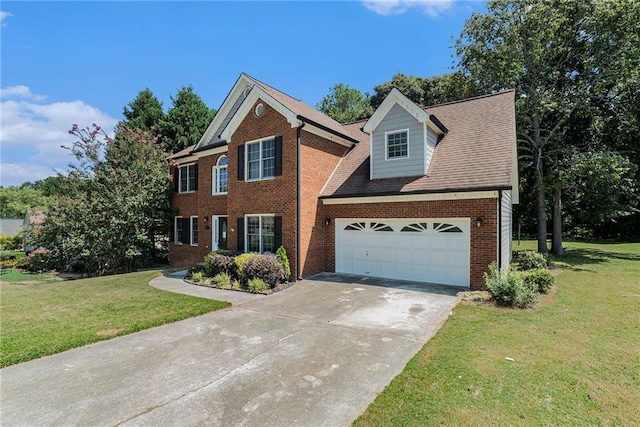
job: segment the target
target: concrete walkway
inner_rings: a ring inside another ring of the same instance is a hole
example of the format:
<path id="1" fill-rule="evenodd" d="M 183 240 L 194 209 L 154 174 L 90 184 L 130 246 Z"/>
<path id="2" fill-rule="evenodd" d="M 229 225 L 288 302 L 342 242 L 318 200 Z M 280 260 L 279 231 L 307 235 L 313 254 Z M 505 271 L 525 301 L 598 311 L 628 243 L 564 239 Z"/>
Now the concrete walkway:
<path id="1" fill-rule="evenodd" d="M 388 281 L 358 280 L 354 277 L 323 274 L 297 283 L 292 288 L 266 297 L 185 285 L 177 274 L 152 281 L 154 287 L 216 299 L 233 300 L 235 307 L 1 369 L 0 422 L 1 426 L 72 425 L 289 426 L 341 426 L 350 424 L 404 367 L 406 363 L 436 331 L 446 319 L 457 301 L 455 289 L 411 284 L 393 284 Z"/>

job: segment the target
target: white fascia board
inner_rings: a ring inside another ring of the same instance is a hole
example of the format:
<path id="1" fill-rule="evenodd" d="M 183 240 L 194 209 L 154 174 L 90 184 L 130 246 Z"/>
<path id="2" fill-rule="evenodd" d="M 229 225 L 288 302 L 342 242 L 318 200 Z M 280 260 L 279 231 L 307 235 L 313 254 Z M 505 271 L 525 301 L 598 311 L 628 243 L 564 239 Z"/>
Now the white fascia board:
<path id="1" fill-rule="evenodd" d="M 429 201 L 458 200 L 496 198 L 498 197 L 498 191 L 477 191 L 473 192 L 434 193 L 420 194 L 397 195 L 379 196 L 368 196 L 341 198 L 322 199 L 324 205 L 358 204 L 375 203 L 389 203 L 406 202 Z"/>
<path id="2" fill-rule="evenodd" d="M 365 124 L 363 128 L 364 132 L 369 133 L 375 129 L 387 115 L 394 105 L 398 104 L 421 123 L 430 122 L 430 115 L 395 88 L 394 87 L 382 103 Z"/>
<path id="3" fill-rule="evenodd" d="M 374 131 L 372 130 L 369 135 L 370 140 L 369 143 L 370 150 L 369 148 L 370 153 L 369 157 L 370 161 L 369 160 L 370 165 L 369 176 L 369 180 L 373 180 L 373 148 L 373 141 Z"/>
<path id="4" fill-rule="evenodd" d="M 291 125 L 292 128 L 298 127 L 302 123 L 292 111 L 285 107 L 266 92 L 258 85 L 256 84 L 244 100 L 235 114 L 223 131 L 220 137 L 228 142 L 234 133 L 243 121 L 246 115 L 250 113 L 253 106 L 259 99 L 274 109 L 279 113 L 284 116 Z"/>
<path id="5" fill-rule="evenodd" d="M 223 102 L 213 119 L 196 145 L 194 149 L 196 150 L 216 135 L 212 134 L 217 130 L 221 123 L 228 114 L 235 103 L 236 99 L 241 96 L 245 88 L 254 84 L 244 73 L 241 73 L 231 90 Z"/>
<path id="6" fill-rule="evenodd" d="M 354 142 L 345 139 L 333 134 L 314 126 L 307 122 L 303 130 L 315 135 L 319 136 L 327 140 L 337 143 L 346 147 L 350 147 L 354 145 Z"/>

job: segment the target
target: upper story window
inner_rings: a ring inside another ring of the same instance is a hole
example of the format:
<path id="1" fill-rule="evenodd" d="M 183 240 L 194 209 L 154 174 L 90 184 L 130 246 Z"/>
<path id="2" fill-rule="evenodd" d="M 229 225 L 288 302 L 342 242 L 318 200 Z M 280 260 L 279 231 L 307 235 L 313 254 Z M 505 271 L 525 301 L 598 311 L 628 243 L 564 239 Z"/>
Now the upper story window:
<path id="1" fill-rule="evenodd" d="M 194 164 L 183 165 L 176 170 L 174 177 L 174 182 L 176 186 L 177 192 L 184 193 L 193 192 L 197 190 L 198 173 L 198 165 L 194 163 Z"/>
<path id="2" fill-rule="evenodd" d="M 276 166 L 276 160 L 275 156 L 276 152 L 275 145 L 275 138 L 263 140 L 248 143 L 246 145 L 247 154 L 246 159 L 246 177 L 247 181 L 272 178 L 275 176 Z"/>
<path id="3" fill-rule="evenodd" d="M 386 133 L 386 160 L 390 160 L 388 159 L 409 158 L 408 138 L 408 130 L 401 131 L 393 132 Z"/>
<path id="4" fill-rule="evenodd" d="M 228 160 L 227 156 L 222 155 L 218 160 L 216 165 L 212 169 L 212 194 L 227 194 L 228 190 Z"/>

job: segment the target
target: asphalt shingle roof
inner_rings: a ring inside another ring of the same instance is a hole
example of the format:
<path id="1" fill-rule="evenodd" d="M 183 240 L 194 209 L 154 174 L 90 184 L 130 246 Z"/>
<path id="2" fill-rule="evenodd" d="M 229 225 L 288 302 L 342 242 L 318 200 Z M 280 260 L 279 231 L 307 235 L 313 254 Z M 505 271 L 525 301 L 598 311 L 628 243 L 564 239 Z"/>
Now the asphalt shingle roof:
<path id="1" fill-rule="evenodd" d="M 360 130 L 366 121 L 359 122 L 342 126 L 360 141 L 340 163 L 325 188 L 321 196 L 326 197 L 341 197 L 390 194 L 425 193 L 447 191 L 462 191 L 507 188 L 511 188 L 512 145 L 515 140 L 515 114 L 514 91 L 509 91 L 426 108 L 427 112 L 436 116 L 449 131 L 437 145 L 426 176 L 378 179 L 370 180 L 369 165 L 369 136 Z"/>

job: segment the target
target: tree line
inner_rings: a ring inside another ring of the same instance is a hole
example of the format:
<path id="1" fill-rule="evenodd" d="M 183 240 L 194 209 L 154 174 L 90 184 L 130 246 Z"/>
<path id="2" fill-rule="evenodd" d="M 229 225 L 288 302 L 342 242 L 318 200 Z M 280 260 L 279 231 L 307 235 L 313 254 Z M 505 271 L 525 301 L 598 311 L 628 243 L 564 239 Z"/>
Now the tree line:
<path id="1" fill-rule="evenodd" d="M 539 1 L 489 0 L 486 13 L 474 13 L 466 22 L 455 46 L 459 61 L 450 74 L 428 78 L 398 74 L 389 82 L 376 86 L 373 96 L 338 83 L 316 107 L 342 123 L 367 118 L 394 86 L 422 107 L 510 89 L 516 90 L 516 104 L 521 201 L 515 210 L 515 223 L 538 238 L 538 252 L 547 252 L 548 229 L 551 233 L 551 252 L 562 254 L 562 233 L 575 236 L 632 239 L 640 239 L 639 190 L 640 140 L 640 2 L 620 0 L 578 2 L 561 0 Z"/>

